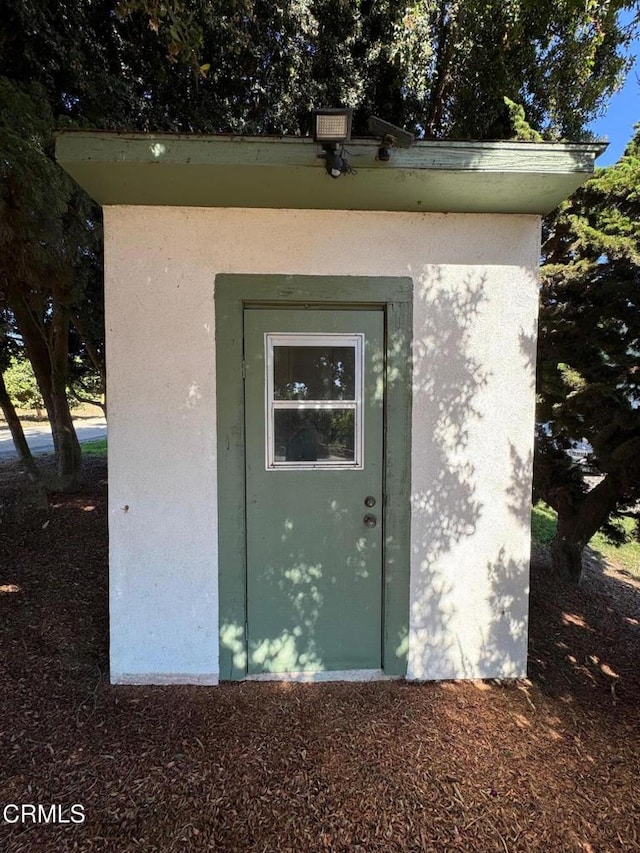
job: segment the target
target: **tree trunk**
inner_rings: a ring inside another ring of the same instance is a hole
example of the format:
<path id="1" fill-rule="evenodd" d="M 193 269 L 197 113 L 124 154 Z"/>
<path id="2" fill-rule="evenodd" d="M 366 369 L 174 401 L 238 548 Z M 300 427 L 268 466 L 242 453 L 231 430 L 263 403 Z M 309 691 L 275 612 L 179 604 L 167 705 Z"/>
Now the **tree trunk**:
<path id="1" fill-rule="evenodd" d="M 557 532 L 551 544 L 552 565 L 555 573 L 561 580 L 577 584 L 580 581 L 583 567 L 582 561 L 585 544 L 570 528 L 570 526 L 565 524 L 565 530 L 562 536 Z"/>
<path id="2" fill-rule="evenodd" d="M 581 578 L 583 566 L 583 555 L 584 549 L 591 538 L 605 522 L 621 496 L 621 482 L 613 474 L 607 474 L 599 484 L 585 495 L 574 496 L 565 488 L 557 488 L 548 496 L 548 501 L 558 514 L 558 523 L 556 535 L 551 544 L 552 564 L 555 572 L 562 580 L 578 584 Z"/>
<path id="3" fill-rule="evenodd" d="M 52 381 L 52 394 L 54 406 L 54 418 L 52 422 L 52 429 L 57 459 L 57 472 L 60 488 L 64 491 L 74 490 L 78 484 L 81 465 L 81 450 L 73 422 L 66 393 L 66 384 L 63 378 L 53 376 Z"/>
<path id="4" fill-rule="evenodd" d="M 78 335 L 82 340 L 85 346 L 86 351 L 94 367 L 100 376 L 102 387 L 103 401 L 96 401 L 82 398 L 76 394 L 78 401 L 100 406 L 106 418 L 107 416 L 106 389 L 106 366 L 104 358 L 100 354 L 89 334 L 83 321 L 77 313 L 75 313 L 72 321 Z"/>
<path id="5" fill-rule="evenodd" d="M 0 372 L 0 405 L 12 436 L 13 443 L 22 465 L 27 472 L 31 480 L 37 480 L 39 476 L 36 464 L 26 440 L 22 426 L 6 388 L 3 375 Z"/>
<path id="6" fill-rule="evenodd" d="M 435 72 L 427 105 L 426 132 L 427 138 L 437 138 L 442 133 L 442 120 L 448 88 L 451 82 L 451 67 L 454 51 L 454 33 L 458 8 L 457 2 L 452 4 L 445 0 L 441 0 L 437 18 L 437 45 L 435 55 Z"/>
<path id="7" fill-rule="evenodd" d="M 106 399 L 104 395 L 102 400 L 86 397 L 79 395 L 75 389 L 73 391 L 73 398 L 76 402 L 93 406 L 95 406 L 101 409 L 106 419 L 107 416 Z"/>
<path id="8" fill-rule="evenodd" d="M 57 466 L 58 488 L 69 492 L 78 486 L 81 464 L 81 450 L 71 415 L 66 391 L 69 320 L 62 310 L 54 304 L 53 317 L 48 329 L 39 323 L 24 300 L 19 297 L 12 301 L 12 309 L 45 404 L 51 426 Z"/>
<path id="9" fill-rule="evenodd" d="M 106 385 L 106 370 L 104 360 L 100 355 L 97 348 L 88 333 L 85 324 L 77 313 L 73 315 L 72 321 L 78 335 L 84 344 L 88 355 L 95 369 L 100 375 L 103 385 Z"/>

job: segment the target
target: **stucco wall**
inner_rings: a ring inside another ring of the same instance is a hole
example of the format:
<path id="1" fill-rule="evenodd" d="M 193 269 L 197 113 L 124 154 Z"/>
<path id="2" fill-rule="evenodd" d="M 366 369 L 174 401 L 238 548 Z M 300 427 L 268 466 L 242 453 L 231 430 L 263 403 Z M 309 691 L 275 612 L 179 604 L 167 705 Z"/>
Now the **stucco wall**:
<path id="1" fill-rule="evenodd" d="M 216 683 L 218 668 L 216 421 L 214 314 L 214 281 L 216 273 L 413 276 L 415 289 L 411 576 L 411 621 L 408 674 L 409 678 L 512 677 L 526 673 L 530 480 L 533 433 L 537 258 L 540 254 L 538 217 L 315 211 L 113 207 L 105 209 L 106 292 L 109 400 L 111 677 L 113 681 Z"/>

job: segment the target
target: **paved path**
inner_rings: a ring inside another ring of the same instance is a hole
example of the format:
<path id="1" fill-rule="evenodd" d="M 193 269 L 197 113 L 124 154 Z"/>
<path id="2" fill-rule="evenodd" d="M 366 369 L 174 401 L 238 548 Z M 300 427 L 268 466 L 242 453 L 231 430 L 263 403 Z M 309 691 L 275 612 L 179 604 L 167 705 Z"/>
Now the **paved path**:
<path id="1" fill-rule="evenodd" d="M 49 422 L 38 423 L 26 422 L 23 427 L 27 441 L 33 454 L 53 452 L 53 442 Z M 80 442 L 107 437 L 107 425 L 105 419 L 101 417 L 83 418 L 74 420 L 74 425 Z M 3 423 L 0 427 L 0 460 L 13 458 L 17 456 L 9 429 Z"/>

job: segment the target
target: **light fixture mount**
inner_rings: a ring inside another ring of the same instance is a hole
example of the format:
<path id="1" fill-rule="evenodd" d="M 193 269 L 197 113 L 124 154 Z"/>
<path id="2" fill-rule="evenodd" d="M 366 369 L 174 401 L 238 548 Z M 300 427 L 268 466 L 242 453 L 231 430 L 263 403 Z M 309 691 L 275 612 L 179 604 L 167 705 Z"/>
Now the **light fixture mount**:
<path id="1" fill-rule="evenodd" d="M 371 116 L 368 120 L 368 129 L 371 134 L 381 140 L 381 144 L 378 150 L 377 160 L 385 162 L 390 161 L 390 150 L 395 147 L 409 148 L 414 141 L 414 136 L 409 132 L 375 116 Z"/>
<path id="2" fill-rule="evenodd" d="M 328 175 L 333 178 L 336 179 L 345 174 L 355 174 L 355 170 L 350 165 L 347 161 L 344 155 L 344 147 L 338 151 L 338 147 L 334 144 L 323 144 L 323 155 L 325 159 L 325 167 Z"/>

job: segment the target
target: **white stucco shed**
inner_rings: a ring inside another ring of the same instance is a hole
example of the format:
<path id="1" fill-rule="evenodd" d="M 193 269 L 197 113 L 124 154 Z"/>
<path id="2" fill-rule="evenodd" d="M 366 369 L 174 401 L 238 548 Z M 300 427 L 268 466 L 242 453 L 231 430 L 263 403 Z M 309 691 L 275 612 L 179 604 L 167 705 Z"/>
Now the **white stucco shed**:
<path id="1" fill-rule="evenodd" d="M 540 219 L 588 177 L 602 145 L 422 142 L 379 163 L 372 140 L 348 145 L 357 173 L 331 180 L 312 140 L 65 132 L 57 136 L 58 161 L 104 208 L 108 391 L 111 680 L 116 683 L 215 683 L 228 678 L 514 678 L 526 674 L 531 481 L 534 421 L 536 333 Z"/>

